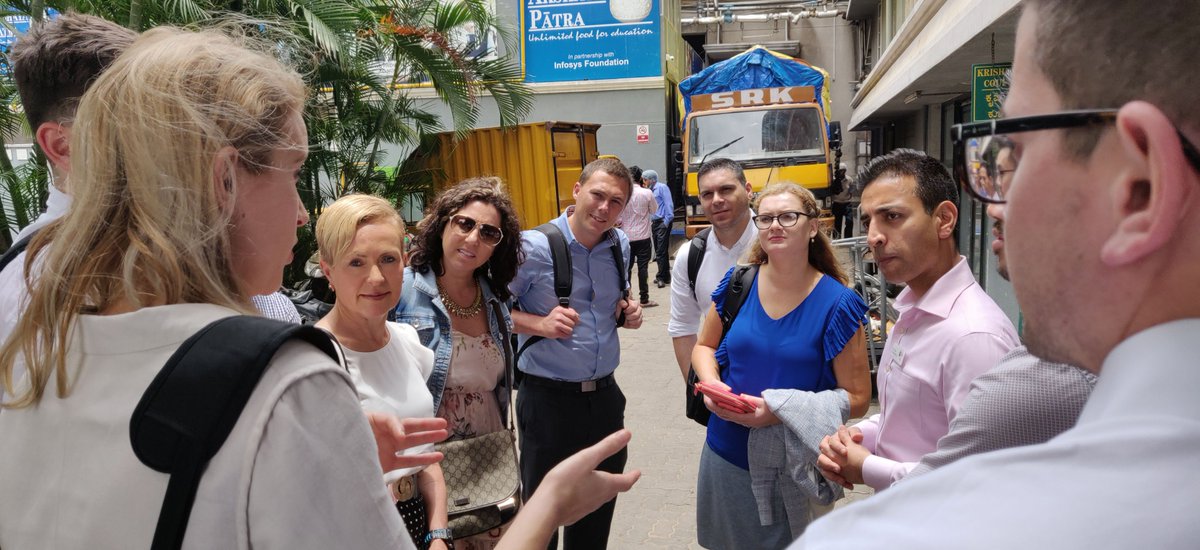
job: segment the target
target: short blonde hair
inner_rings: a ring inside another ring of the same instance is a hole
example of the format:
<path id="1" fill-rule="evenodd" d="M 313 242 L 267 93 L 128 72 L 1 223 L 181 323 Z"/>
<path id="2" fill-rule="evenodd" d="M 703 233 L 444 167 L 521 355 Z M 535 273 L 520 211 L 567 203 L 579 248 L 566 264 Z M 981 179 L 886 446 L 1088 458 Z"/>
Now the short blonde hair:
<path id="1" fill-rule="evenodd" d="M 832 244 L 825 233 L 819 230 L 808 248 L 808 263 L 819 271 L 845 284 L 849 279 L 833 252 Z M 814 195 L 810 190 L 792 182 L 775 182 L 767 186 L 755 199 L 754 208 L 757 213 L 762 200 L 767 197 L 786 194 L 798 198 L 806 215 L 805 223 L 814 223 L 821 210 Z M 756 237 L 747 253 L 746 260 L 749 264 L 760 265 L 768 263 L 768 258 Z"/>
<path id="2" fill-rule="evenodd" d="M 359 228 L 373 223 L 394 223 L 398 228 L 402 239 L 405 229 L 405 221 L 390 202 L 380 197 L 363 194 L 350 194 L 340 198 L 323 210 L 318 218 L 316 226 L 316 238 L 321 259 L 327 263 L 334 263 L 348 251 Z"/>
<path id="3" fill-rule="evenodd" d="M 307 91 L 299 75 L 269 55 L 250 50 L 224 34 L 159 27 L 142 34 L 96 81 L 81 100 L 72 131 L 72 187 L 76 206 L 62 219 L 43 230 L 28 249 L 27 269 L 35 258 L 46 261 L 36 281 L 26 280 L 31 289 L 30 301 L 11 337 L 0 350 L 4 386 L 15 398 L 4 407 L 28 407 L 39 402 L 50 379 L 54 377 L 59 397 L 67 397 L 70 387 L 65 365 L 69 332 L 78 314 L 128 307 L 190 303 L 216 304 L 249 313 L 254 311 L 233 276 L 230 232 L 233 206 L 239 200 L 236 174 L 215 163 L 219 151 L 230 146 L 237 151 L 239 163 L 253 174 L 265 169 L 273 151 L 301 147 L 288 136 L 288 124 L 303 108 Z M 13 367 L 21 355 L 27 361 L 29 385 L 14 392 Z M 223 200 L 214 184 L 222 173 L 230 199 Z"/>

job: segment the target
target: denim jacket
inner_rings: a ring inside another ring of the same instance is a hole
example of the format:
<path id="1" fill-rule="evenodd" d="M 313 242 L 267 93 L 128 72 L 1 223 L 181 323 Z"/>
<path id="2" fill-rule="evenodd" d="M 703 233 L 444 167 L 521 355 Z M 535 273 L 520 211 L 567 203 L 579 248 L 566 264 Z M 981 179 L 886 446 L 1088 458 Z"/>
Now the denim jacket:
<path id="1" fill-rule="evenodd" d="M 412 325 L 416 329 L 422 344 L 435 352 L 433 371 L 427 381 L 427 386 L 434 399 L 434 411 L 439 410 L 449 370 L 453 347 L 449 315 L 443 303 L 436 284 L 436 277 L 432 269 L 423 274 L 415 272 L 411 267 L 405 267 L 402 294 L 395 311 L 396 321 Z M 513 375 L 511 340 L 504 335 L 512 333 L 512 324 L 508 306 L 497 298 L 484 278 L 479 278 L 478 282 L 482 290 L 489 331 L 494 341 L 504 349 L 505 367 L 510 381 Z M 511 389 L 505 387 L 503 378 L 495 390 L 502 421 L 507 424 Z M 496 319 L 494 304 L 498 304 L 502 319 Z"/>

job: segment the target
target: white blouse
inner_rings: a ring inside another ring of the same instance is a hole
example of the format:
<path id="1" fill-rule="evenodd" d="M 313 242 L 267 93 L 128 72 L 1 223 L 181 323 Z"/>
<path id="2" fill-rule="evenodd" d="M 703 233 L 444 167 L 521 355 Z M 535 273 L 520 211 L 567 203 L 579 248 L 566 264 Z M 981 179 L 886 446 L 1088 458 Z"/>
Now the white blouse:
<path id="1" fill-rule="evenodd" d="M 361 352 L 343 348 L 351 377 L 358 392 L 363 410 L 393 414 L 401 418 L 427 418 L 435 416 L 432 396 L 425 383 L 433 371 L 434 353 L 421 344 L 415 328 L 408 324 L 388 322 L 389 338 L 387 344 L 375 351 Z M 423 469 L 419 467 L 389 471 L 384 477 L 388 483 Z M 405 455 L 430 451 L 432 444 L 406 450 Z"/>

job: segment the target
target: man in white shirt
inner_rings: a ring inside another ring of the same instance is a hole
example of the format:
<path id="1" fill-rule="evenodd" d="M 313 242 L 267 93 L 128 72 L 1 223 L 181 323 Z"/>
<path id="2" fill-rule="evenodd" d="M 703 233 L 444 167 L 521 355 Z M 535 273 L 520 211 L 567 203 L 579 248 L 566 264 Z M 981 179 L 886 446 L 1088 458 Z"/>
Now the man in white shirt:
<path id="1" fill-rule="evenodd" d="M 134 31 L 98 17 L 74 13 L 65 13 L 34 27 L 17 41 L 10 56 L 13 74 L 29 124 L 39 147 L 44 153 L 50 166 L 52 181 L 47 210 L 17 235 L 14 245 L 66 214 L 71 204 L 71 192 L 69 188 L 70 151 L 69 147 L 71 126 L 79 100 L 90 85 L 138 36 Z M 0 272 L 0 345 L 14 331 L 27 297 L 24 266 L 27 254 L 20 252 Z M 271 303 L 276 307 L 259 308 L 264 316 L 291 322 L 300 322 L 299 314 L 288 298 L 278 293 L 256 297 L 255 305 Z"/>
<path id="2" fill-rule="evenodd" d="M 137 37 L 136 32 L 98 17 L 73 13 L 66 13 L 35 26 L 15 43 L 9 58 L 24 110 L 38 146 L 47 158 L 53 182 L 47 211 L 20 233 L 14 243 L 18 242 L 66 213 L 70 203 L 68 184 L 70 127 L 80 98 L 96 77 L 114 61 Z M 4 342 L 15 326 L 26 295 L 24 276 L 25 255 L 21 252 L 0 273 L 0 343 Z"/>
<path id="3" fill-rule="evenodd" d="M 1200 410 L 1195 405 L 1195 389 L 1200 383 L 1193 342 L 1200 330 L 1200 179 L 1200 112 L 1191 82 L 1178 76 L 1194 71 L 1193 46 L 1200 41 L 1200 5 L 1192 0 L 1156 1 L 1152 18 L 1139 3 L 1080 0 L 1026 0 L 1017 31 L 1011 85 L 1001 119 L 955 129 L 956 146 L 965 154 L 1004 133 L 1014 144 L 1016 166 L 1010 190 L 997 192 L 971 184 L 974 194 L 1005 203 L 1005 249 L 1013 285 L 1025 316 L 1029 352 L 1047 360 L 1075 364 L 1100 376 L 1076 426 L 1046 443 L 971 456 L 830 515 L 812 525 L 795 548 L 864 548 L 886 541 L 888 548 L 1181 548 L 1195 546 L 1200 530 L 1190 498 L 1200 492 L 1200 480 L 1193 467 L 1200 452 Z M 1104 56 L 1104 71 L 1094 71 L 1097 52 L 1120 52 Z"/>
<path id="4" fill-rule="evenodd" d="M 676 254 L 671 273 L 671 312 L 668 331 L 672 339 L 678 366 L 686 382 L 692 352 L 703 315 L 710 309 L 712 293 L 728 271 L 744 254 L 757 235 L 757 231 L 751 222 L 752 212 L 749 206 L 752 189 L 740 165 L 726 157 L 706 161 L 698 170 L 698 184 L 701 206 L 712 225 L 705 239 L 706 244 L 702 262 L 692 287 L 688 271 L 688 259 L 694 248 L 691 244 L 680 247 Z"/>

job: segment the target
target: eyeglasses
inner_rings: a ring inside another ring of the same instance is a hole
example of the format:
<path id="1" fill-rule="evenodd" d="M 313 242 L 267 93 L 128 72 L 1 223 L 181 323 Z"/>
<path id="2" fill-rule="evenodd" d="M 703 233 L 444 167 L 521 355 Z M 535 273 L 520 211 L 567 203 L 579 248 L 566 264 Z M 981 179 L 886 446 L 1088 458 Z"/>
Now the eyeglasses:
<path id="1" fill-rule="evenodd" d="M 789 211 L 774 215 L 757 215 L 752 218 L 756 227 L 761 230 L 769 229 L 777 220 L 781 227 L 785 228 L 795 226 L 799 220 L 800 216 L 815 217 L 814 215 L 809 213 L 796 211 Z"/>
<path id="2" fill-rule="evenodd" d="M 1032 131 L 1073 128 L 1113 123 L 1118 112 L 1115 108 L 1071 111 L 1033 116 L 1001 119 L 953 126 L 951 132 L 955 150 L 955 169 L 959 180 L 964 189 L 975 198 L 985 203 L 1001 204 L 1006 202 L 1004 186 L 1000 185 L 999 176 L 1008 176 L 1017 167 L 1017 159 L 1012 154 L 1013 142 L 1009 134 Z M 1186 158 L 1193 168 L 1200 172 L 1200 151 L 1176 128 Z"/>
<path id="3" fill-rule="evenodd" d="M 503 239 L 503 233 L 501 229 L 495 226 L 478 222 L 474 219 L 463 215 L 453 215 L 450 220 L 450 224 L 455 227 L 460 235 L 467 236 L 478 226 L 479 230 L 479 237 L 482 242 L 489 246 L 497 246 Z"/>

